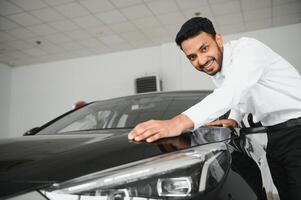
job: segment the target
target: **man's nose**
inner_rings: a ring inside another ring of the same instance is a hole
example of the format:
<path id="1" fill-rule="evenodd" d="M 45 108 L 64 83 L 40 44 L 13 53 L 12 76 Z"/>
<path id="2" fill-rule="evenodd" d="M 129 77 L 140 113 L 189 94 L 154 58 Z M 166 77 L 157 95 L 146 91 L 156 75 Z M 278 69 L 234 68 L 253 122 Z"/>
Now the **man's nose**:
<path id="1" fill-rule="evenodd" d="M 200 55 L 198 55 L 198 63 L 199 67 L 203 67 L 207 62 L 207 60 L 204 56 Z"/>

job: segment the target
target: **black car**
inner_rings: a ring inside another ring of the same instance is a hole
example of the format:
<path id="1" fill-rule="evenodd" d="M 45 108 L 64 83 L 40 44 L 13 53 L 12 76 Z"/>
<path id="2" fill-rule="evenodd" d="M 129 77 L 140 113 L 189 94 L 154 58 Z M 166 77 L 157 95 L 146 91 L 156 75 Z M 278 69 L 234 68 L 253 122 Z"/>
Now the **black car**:
<path id="1" fill-rule="evenodd" d="M 191 199 L 238 200 L 276 199 L 272 189 L 265 184 L 270 177 L 262 170 L 261 162 L 263 149 L 261 144 L 256 146 L 241 129 L 230 129 L 219 127 L 203 127 L 193 131 L 189 131 L 177 137 L 162 139 L 153 143 L 128 141 L 127 134 L 137 123 L 152 119 L 167 119 L 183 111 L 201 100 L 208 95 L 210 91 L 182 91 L 174 92 L 148 93 L 90 103 L 80 108 L 72 110 L 42 126 L 35 128 L 28 132 L 22 137 L 0 140 L 0 199 L 9 199 L 13 200 L 26 199 L 74 200 L 123 199 Z"/>

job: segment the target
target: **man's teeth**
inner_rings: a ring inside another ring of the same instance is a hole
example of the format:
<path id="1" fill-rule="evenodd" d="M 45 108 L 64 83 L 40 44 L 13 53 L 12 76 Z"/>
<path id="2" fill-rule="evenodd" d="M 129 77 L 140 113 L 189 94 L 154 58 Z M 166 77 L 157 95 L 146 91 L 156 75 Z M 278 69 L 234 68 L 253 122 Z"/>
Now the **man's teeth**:
<path id="1" fill-rule="evenodd" d="M 213 60 L 209 61 L 209 62 L 206 66 L 206 67 L 210 67 L 213 62 Z"/>

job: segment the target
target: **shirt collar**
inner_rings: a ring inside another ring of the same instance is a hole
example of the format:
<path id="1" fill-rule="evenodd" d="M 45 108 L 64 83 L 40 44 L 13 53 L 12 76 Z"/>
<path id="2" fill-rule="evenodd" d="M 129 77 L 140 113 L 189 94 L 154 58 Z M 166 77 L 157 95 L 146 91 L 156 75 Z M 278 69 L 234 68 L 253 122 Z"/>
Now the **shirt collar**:
<path id="1" fill-rule="evenodd" d="M 224 46 L 223 51 L 223 55 L 222 68 L 221 72 L 224 74 L 228 67 L 231 61 L 231 48 L 229 43 L 226 43 Z"/>

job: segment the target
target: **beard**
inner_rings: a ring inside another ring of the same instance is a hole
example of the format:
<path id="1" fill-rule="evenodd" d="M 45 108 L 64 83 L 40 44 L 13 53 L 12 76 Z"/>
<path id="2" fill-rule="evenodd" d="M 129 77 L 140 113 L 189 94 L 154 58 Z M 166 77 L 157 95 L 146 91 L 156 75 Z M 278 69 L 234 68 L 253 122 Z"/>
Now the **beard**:
<path id="1" fill-rule="evenodd" d="M 222 68 L 223 58 L 223 47 L 218 46 L 218 43 L 217 45 L 219 53 L 219 58 L 220 56 L 219 63 L 220 61 L 219 66 L 220 66 L 218 72 L 220 72 Z"/>
<path id="2" fill-rule="evenodd" d="M 213 76 L 217 74 L 217 73 L 221 71 L 222 67 L 223 59 L 223 47 L 221 47 L 217 44 L 216 40 L 215 42 L 218 50 L 218 54 L 217 58 L 214 58 L 215 61 L 218 66 L 218 70 L 217 70 L 213 73 L 212 74 L 208 74 L 208 75 Z"/>

